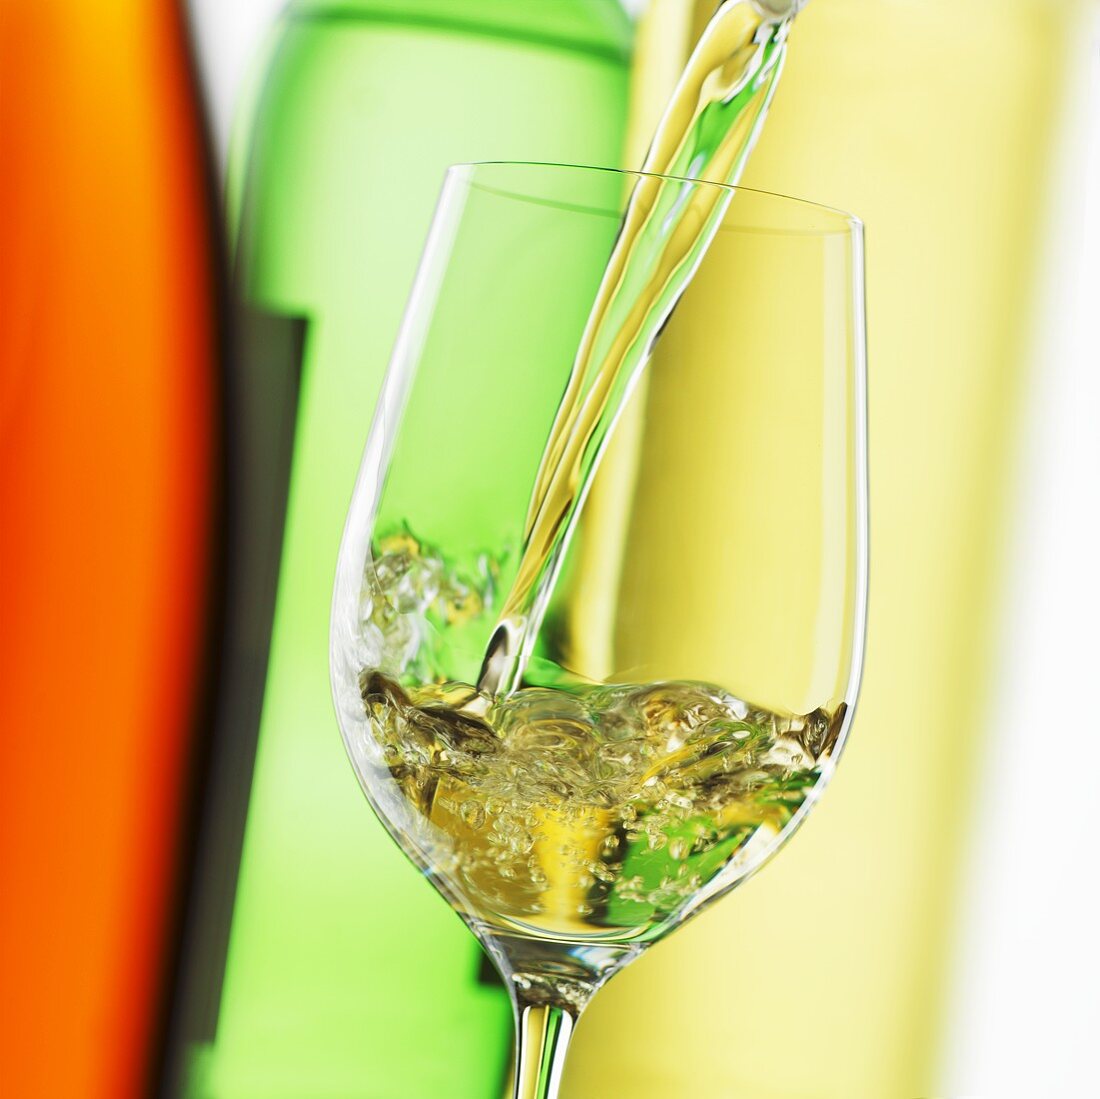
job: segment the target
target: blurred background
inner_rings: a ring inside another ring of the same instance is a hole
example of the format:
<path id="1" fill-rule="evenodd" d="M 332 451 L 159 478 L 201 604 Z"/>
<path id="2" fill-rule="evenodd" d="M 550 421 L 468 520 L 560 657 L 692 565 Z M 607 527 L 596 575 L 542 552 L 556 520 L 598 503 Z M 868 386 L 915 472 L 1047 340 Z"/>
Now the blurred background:
<path id="1" fill-rule="evenodd" d="M 712 2 L 684 0 L 150 0 L 0 0 L 0 311 L 0 711 L 4 741 L 0 812 L 0 1092 L 21 1097 L 232 1099 L 492 1099 L 501 1094 L 512 1041 L 508 1004 L 474 941 L 376 824 L 349 771 L 328 698 L 326 619 L 342 522 L 383 372 L 446 165 L 485 158 L 635 166 Z M 743 182 L 851 210 L 867 223 L 873 571 L 866 671 L 855 731 L 832 790 L 780 860 L 614 980 L 583 1019 L 564 1085 L 569 1099 L 675 1096 L 816 1099 L 1100 1094 L 1091 1043 L 1100 1026 L 1100 905 L 1091 778 L 1100 721 L 1087 693 L 1098 662 L 1100 394 L 1100 4 L 1087 0 L 815 0 L 800 17 L 771 116 Z"/>

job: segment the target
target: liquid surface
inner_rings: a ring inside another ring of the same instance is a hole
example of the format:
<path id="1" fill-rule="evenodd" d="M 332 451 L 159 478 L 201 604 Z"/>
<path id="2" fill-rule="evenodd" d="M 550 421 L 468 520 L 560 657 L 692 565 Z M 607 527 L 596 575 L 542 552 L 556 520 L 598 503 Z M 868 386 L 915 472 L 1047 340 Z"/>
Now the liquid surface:
<path id="1" fill-rule="evenodd" d="M 426 670 L 416 638 L 430 634 L 429 622 L 482 611 L 490 596 L 457 576 L 442 557 L 405 535 L 389 540 L 375 563 L 375 579 L 364 607 L 364 634 L 383 670 L 365 670 L 358 685 L 373 749 L 354 756 L 368 790 L 377 791 L 377 771 L 387 771 L 402 801 L 387 814 L 415 858 L 432 868 L 463 915 L 497 930 L 607 941 L 646 939 L 683 914 L 721 874 L 724 889 L 757 867 L 818 782 L 839 734 L 845 708 L 791 717 L 752 706 L 719 687 L 706 683 L 595 684 L 573 681 L 556 687 L 526 686 L 505 697 L 493 697 L 459 682 L 418 684 Z"/>

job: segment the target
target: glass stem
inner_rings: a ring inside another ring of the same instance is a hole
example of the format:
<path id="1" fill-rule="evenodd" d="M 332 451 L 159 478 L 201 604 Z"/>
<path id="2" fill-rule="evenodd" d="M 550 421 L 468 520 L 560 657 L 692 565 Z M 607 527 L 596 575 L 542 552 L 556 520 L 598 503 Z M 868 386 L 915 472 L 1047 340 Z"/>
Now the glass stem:
<path id="1" fill-rule="evenodd" d="M 557 1099 L 567 1050 L 576 1022 L 576 1017 L 564 1008 L 556 1005 L 517 1002 L 515 1006 L 516 1032 L 516 1057 L 514 1099 Z"/>

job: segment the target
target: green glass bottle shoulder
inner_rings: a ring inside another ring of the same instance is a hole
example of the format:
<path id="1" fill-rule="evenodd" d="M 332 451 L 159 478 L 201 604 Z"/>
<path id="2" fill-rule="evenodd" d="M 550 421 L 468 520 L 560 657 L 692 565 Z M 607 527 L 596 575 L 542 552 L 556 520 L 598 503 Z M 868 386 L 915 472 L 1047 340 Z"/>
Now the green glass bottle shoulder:
<path id="1" fill-rule="evenodd" d="M 629 57 L 632 29 L 623 8 L 614 0 L 448 0 L 294 0 L 287 10 L 291 17 L 319 17 L 390 21 L 410 27 L 419 26 L 450 27 L 458 31 L 471 31 L 516 40 L 531 39 L 560 44 L 564 49 L 602 51 L 625 64 Z"/>
<path id="2" fill-rule="evenodd" d="M 301 28 L 325 28 L 335 37 L 382 30 L 388 23 L 398 37 L 389 40 L 395 46 L 426 33 L 448 37 L 475 36 L 562 53 L 583 63 L 586 54 L 611 66 L 605 75 L 620 86 L 613 95 L 625 96 L 625 75 L 632 44 L 633 28 L 618 0 L 445 0 L 295 0 L 287 8 L 271 36 L 242 98 L 229 153 L 227 180 L 227 211 L 231 238 L 236 239 L 248 162 L 256 143 L 255 127 L 263 91 L 273 92 L 287 83 L 280 54 Z M 618 165 L 618 149 L 605 149 L 596 132 L 602 119 L 611 123 L 615 133 L 612 147 L 621 141 L 624 109 L 617 113 L 611 100 L 596 105 L 595 118 L 577 118 L 577 142 L 571 159 L 586 161 L 585 152 L 597 154 L 593 162 Z M 462 67 L 460 55 L 455 54 L 453 70 L 460 74 L 465 92 L 472 84 L 490 88 L 495 78 L 492 68 L 481 75 Z M 333 48 L 326 34 L 318 52 Z M 418 97 L 410 106 L 418 108 L 427 95 Z M 310 75 L 322 76 L 320 65 Z M 520 159 L 519 153 L 498 155 Z M 492 127 L 484 136 L 492 141 Z M 537 149 L 529 158 L 539 159 Z M 325 82 L 336 74 L 324 74 Z M 550 158 L 545 150 L 540 159 Z"/>

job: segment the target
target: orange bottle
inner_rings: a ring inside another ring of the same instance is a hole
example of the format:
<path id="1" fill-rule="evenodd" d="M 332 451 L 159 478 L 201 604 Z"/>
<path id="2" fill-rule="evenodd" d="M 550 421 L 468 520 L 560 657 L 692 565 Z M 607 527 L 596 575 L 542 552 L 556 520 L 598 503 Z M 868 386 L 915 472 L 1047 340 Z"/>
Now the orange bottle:
<path id="1" fill-rule="evenodd" d="M 0 1093 L 21 1099 L 126 1099 L 144 1092 L 157 1026 L 202 664 L 212 560 L 217 392 L 214 271 L 201 138 L 182 18 L 176 4 L 147 0 L 0 0 L 0 417 L 0 974 Z"/>

